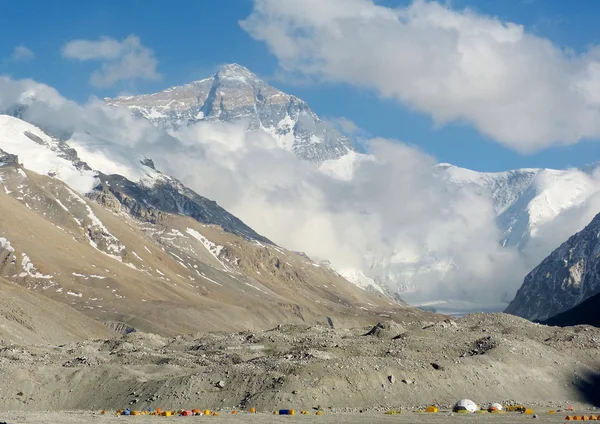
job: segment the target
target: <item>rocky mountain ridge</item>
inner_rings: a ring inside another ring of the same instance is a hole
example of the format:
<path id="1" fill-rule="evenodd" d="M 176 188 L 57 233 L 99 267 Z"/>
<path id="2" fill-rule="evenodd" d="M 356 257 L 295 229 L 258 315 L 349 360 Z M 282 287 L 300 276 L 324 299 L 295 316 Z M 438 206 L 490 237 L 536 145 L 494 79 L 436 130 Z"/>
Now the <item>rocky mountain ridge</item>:
<path id="1" fill-rule="evenodd" d="M 600 213 L 584 229 L 571 237 L 545 259 L 525 277 L 523 284 L 517 293 L 515 298 L 509 305 L 506 312 L 532 320 L 538 320 L 542 321 L 568 310 L 600 292 Z"/>

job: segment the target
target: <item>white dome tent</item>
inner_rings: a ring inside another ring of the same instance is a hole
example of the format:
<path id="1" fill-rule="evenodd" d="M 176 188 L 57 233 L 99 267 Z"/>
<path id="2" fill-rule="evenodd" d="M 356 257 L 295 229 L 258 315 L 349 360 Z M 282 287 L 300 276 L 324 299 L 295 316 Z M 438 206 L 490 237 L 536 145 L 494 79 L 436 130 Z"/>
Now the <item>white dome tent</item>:
<path id="1" fill-rule="evenodd" d="M 453 409 L 454 412 L 458 412 L 463 411 L 471 413 L 473 413 L 478 409 L 479 409 L 477 404 L 471 400 L 469 399 L 460 399 L 455 405 Z"/>

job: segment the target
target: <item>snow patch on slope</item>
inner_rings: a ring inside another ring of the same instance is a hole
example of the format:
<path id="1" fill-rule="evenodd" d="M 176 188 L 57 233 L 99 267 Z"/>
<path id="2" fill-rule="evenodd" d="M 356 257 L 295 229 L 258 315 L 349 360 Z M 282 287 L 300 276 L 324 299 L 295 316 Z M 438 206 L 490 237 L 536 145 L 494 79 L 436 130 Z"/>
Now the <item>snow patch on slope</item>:
<path id="1" fill-rule="evenodd" d="M 51 275 L 44 275 L 38 272 L 38 271 L 28 256 L 23 252 L 22 255 L 21 264 L 24 271 L 18 275 L 22 278 L 28 276 L 39 279 L 50 279 L 54 277 Z"/>
<path id="2" fill-rule="evenodd" d="M 11 245 L 10 241 L 3 237 L 0 237 L 0 248 L 1 248 L 8 251 L 9 252 L 14 252 L 15 250 Z"/>
<path id="3" fill-rule="evenodd" d="M 335 271 L 347 280 L 353 283 L 359 287 L 363 289 L 368 289 L 366 288 L 371 287 L 384 295 L 383 289 L 371 278 L 366 276 L 361 270 L 353 269 L 344 269 Z"/>
<path id="4" fill-rule="evenodd" d="M 122 258 L 119 256 L 125 248 L 118 238 L 114 236 L 102 222 L 94 213 L 92 209 L 86 201 L 71 190 L 67 189 L 73 199 L 85 206 L 88 217 L 91 223 L 87 227 L 87 233 L 90 245 L 91 245 L 98 250 L 103 251 L 98 247 L 98 243 L 93 239 L 92 234 L 95 234 L 95 237 L 103 239 L 107 252 L 103 252 L 122 262 Z"/>
<path id="5" fill-rule="evenodd" d="M 209 252 L 223 267 L 226 271 L 228 268 L 219 258 L 220 253 L 222 252 L 223 246 L 218 245 L 209 240 L 197 231 L 187 227 L 186 232 L 197 240 L 201 242 L 203 245 Z"/>
<path id="6" fill-rule="evenodd" d="M 67 184 L 80 193 L 90 192 L 96 184 L 96 180 L 94 171 L 79 170 L 68 160 L 60 157 L 46 146 L 37 143 L 25 134 L 29 133 L 48 145 L 52 145 L 55 141 L 38 128 L 17 118 L 6 115 L 0 115 L 0 148 L 6 152 L 17 156 L 25 168 L 43 175 L 51 175 Z"/>

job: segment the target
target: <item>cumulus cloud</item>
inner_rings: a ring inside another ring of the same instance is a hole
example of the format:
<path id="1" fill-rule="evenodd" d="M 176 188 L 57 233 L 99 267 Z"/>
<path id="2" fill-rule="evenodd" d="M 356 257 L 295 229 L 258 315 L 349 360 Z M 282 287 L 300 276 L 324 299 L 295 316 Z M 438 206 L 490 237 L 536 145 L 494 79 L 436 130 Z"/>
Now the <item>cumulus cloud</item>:
<path id="1" fill-rule="evenodd" d="M 513 265 L 519 261 L 516 253 L 502 249 L 497 242 L 499 235 L 494 222 L 495 215 L 490 199 L 469 190 L 444 187 L 431 171 L 436 160 L 421 151 L 398 141 L 372 139 L 368 146 L 369 160 L 357 161 L 352 180 L 341 180 L 329 177 L 290 153 L 277 148 L 275 140 L 265 132 L 246 133 L 244 125 L 200 123 L 171 134 L 187 148 L 179 150 L 154 144 L 157 166 L 179 177 L 200 193 L 216 200 L 251 226 L 287 248 L 305 252 L 315 259 L 328 260 L 342 273 L 358 271 L 378 280 L 392 289 L 415 290 L 414 300 L 460 298 L 478 302 L 496 302 L 508 291 L 515 292 L 522 278 L 523 267 Z M 202 154 L 189 154 L 195 150 Z"/>
<path id="2" fill-rule="evenodd" d="M 10 60 L 14 62 L 24 62 L 32 60 L 35 56 L 32 50 L 23 45 L 20 45 L 15 47 L 11 56 L 10 55 Z"/>
<path id="3" fill-rule="evenodd" d="M 550 41 L 527 32 L 524 26 L 480 14 L 469 9 L 454 10 L 437 2 L 418 0 L 404 8 L 392 8 L 378 5 L 372 0 L 254 0 L 254 12 L 240 24 L 252 37 L 266 43 L 285 71 L 318 79 L 351 84 L 372 89 L 384 97 L 391 98 L 430 115 L 438 125 L 458 120 L 472 124 L 482 133 L 513 149 L 526 153 L 554 145 L 572 144 L 582 139 L 600 137 L 600 48 L 594 47 L 580 54 L 563 50 Z"/>
<path id="4" fill-rule="evenodd" d="M 98 40 L 73 40 L 65 44 L 62 49 L 62 53 L 65 58 L 82 61 L 101 61 L 101 67 L 93 72 L 90 78 L 90 82 L 93 86 L 100 87 L 111 86 L 120 81 L 138 79 L 155 80 L 161 77 L 156 68 L 158 63 L 152 50 L 142 45 L 140 38 L 132 34 L 120 41 L 109 37 L 102 37 Z"/>
<path id="5" fill-rule="evenodd" d="M 274 137 L 264 132 L 247 132 L 245 123 L 234 124 L 201 122 L 167 134 L 152 126 L 146 121 L 134 118 L 127 109 L 107 106 L 97 99 L 81 105 L 65 99 L 52 88 L 28 80 L 16 81 L 0 77 L 0 110 L 10 110 L 19 104 L 25 119 L 51 132 L 73 140 L 95 154 L 90 166 L 107 169 L 105 164 L 111 162 L 110 171 L 127 175 L 128 166 L 140 156 L 152 157 L 158 169 L 178 178 L 198 193 L 214 200 L 262 234 L 289 249 L 305 252 L 314 259 L 329 260 L 334 268 L 347 275 L 365 274 L 396 290 L 409 291 L 408 298 L 413 302 L 447 299 L 469 300 L 479 305 L 510 301 L 526 273 L 555 246 L 541 246 L 534 258 L 499 246 L 500 236 L 491 199 L 466 186 L 444 184 L 432 171 L 436 159 L 415 148 L 396 140 L 371 139 L 366 146 L 368 153 L 354 161 L 352 179 L 333 178 L 278 147 Z M 556 225 L 548 224 L 540 228 L 540 237 L 553 237 L 564 240 L 581 226 L 598 203 L 590 203 Z"/>

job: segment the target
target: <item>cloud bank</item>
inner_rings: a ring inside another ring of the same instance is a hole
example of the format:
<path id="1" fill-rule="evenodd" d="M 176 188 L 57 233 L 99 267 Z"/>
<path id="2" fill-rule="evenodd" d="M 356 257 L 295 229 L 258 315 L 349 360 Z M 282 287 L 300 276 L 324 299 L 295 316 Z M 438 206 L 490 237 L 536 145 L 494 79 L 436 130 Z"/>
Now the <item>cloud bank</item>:
<path id="1" fill-rule="evenodd" d="M 455 10 L 436 2 L 417 0 L 405 8 L 391 8 L 378 5 L 372 0 L 254 0 L 254 12 L 240 24 L 252 37 L 266 43 L 285 71 L 321 80 L 339 82 L 369 88 L 386 97 L 428 114 L 439 124 L 455 121 L 471 123 L 482 133 L 511 148 L 524 153 L 534 152 L 549 146 L 573 144 L 582 139 L 600 137 L 600 47 L 593 47 L 582 53 L 565 51 L 548 40 L 528 33 L 523 26 L 480 14 L 469 9 Z"/>
<path id="2" fill-rule="evenodd" d="M 90 78 L 90 83 L 94 86 L 99 88 L 111 86 L 121 81 L 138 79 L 147 80 L 156 80 L 162 76 L 156 70 L 158 63 L 152 50 L 142 45 L 138 36 L 131 35 L 120 41 L 107 37 L 101 37 L 98 41 L 86 40 L 73 40 L 65 44 L 62 49 L 62 56 L 68 59 L 82 61 L 96 61 L 101 62 L 101 67 L 93 72 Z"/>

